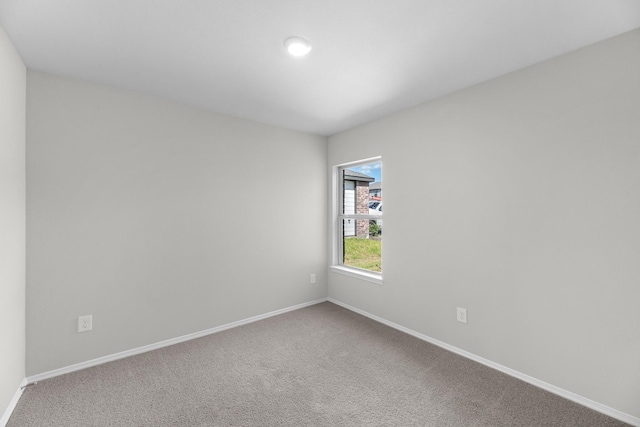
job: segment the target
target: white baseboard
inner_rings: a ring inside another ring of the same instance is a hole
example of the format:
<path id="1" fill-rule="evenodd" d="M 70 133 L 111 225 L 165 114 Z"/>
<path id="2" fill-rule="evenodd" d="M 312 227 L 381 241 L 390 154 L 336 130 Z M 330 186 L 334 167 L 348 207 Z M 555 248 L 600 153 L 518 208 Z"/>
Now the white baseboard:
<path id="1" fill-rule="evenodd" d="M 0 427 L 5 427 L 9 420 L 21 396 L 25 386 L 27 385 L 27 380 L 24 378 L 10 402 L 4 413 L 0 419 Z"/>
<path id="2" fill-rule="evenodd" d="M 91 367 L 135 355 L 198 338 L 261 320 L 288 312 L 327 301 L 327 298 L 324 298 L 312 301 L 281 309 L 260 315 L 201 331 L 189 334 L 152 344 L 117 353 L 105 356 L 43 373 L 37 374 L 26 378 L 26 384 L 31 384 L 35 382 Z"/>
<path id="3" fill-rule="evenodd" d="M 637 427 L 640 427 L 640 418 L 625 413 L 589 399 L 555 386 L 494 362 L 415 331 L 369 313 L 329 297 L 328 301 L 376 321 L 430 343 L 467 358 L 492 368 L 545 390 L 584 406 Z"/>

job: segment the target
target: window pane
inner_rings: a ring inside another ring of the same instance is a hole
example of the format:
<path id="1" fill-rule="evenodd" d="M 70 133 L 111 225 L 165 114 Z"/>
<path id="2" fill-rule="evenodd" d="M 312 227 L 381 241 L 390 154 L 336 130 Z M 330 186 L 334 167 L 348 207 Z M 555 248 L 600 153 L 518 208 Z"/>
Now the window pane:
<path id="1" fill-rule="evenodd" d="M 374 201 L 382 201 L 381 178 L 381 162 L 377 161 L 346 168 L 341 170 L 342 176 L 342 193 L 343 197 L 342 204 L 343 207 L 342 214 L 377 214 L 370 212 L 369 202 Z"/>
<path id="2" fill-rule="evenodd" d="M 378 272 L 382 272 L 382 254 L 381 250 L 382 242 L 382 232 L 381 221 L 371 220 L 365 220 L 343 219 L 342 235 L 343 245 L 343 265 Z"/>

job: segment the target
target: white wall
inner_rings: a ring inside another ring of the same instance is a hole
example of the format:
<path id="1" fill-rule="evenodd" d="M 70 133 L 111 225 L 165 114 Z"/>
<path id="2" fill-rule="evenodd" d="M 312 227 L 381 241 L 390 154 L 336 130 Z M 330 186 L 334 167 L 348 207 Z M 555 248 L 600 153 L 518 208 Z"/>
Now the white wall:
<path id="1" fill-rule="evenodd" d="M 25 375 L 25 104 L 26 68 L 3 29 L 0 26 L 0 349 L 0 419 L 11 401 Z"/>
<path id="2" fill-rule="evenodd" d="M 133 93 L 28 71 L 27 90 L 27 375 L 33 375 L 321 298 L 326 297 L 326 178 L 327 150 L 325 138 L 255 123 Z M 77 316 L 93 314 L 93 332 L 77 334 Z M 317 285 L 309 285 L 309 273 L 317 273 Z"/>
<path id="3" fill-rule="evenodd" d="M 383 258 L 384 282 L 381 286 L 329 272 L 329 296 L 340 301 L 633 416 L 640 417 L 640 29 L 328 138 L 329 166 L 382 154 L 385 203 Z M 467 307 L 469 324 L 456 323 L 456 307 Z"/>

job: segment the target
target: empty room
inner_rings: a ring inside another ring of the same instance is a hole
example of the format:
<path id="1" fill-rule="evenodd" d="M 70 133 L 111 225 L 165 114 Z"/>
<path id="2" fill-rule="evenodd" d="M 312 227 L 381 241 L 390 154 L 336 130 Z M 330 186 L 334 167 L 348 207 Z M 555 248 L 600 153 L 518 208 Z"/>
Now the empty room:
<path id="1" fill-rule="evenodd" d="M 61 426 L 640 426 L 640 0 L 460 0 L 325 0 L 135 0 L 0 0 L 0 427 Z"/>

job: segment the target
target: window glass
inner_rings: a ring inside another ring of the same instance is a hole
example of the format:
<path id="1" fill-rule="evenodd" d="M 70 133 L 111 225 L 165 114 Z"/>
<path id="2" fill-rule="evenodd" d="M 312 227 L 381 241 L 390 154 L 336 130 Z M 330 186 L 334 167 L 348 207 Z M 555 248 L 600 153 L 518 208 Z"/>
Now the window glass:
<path id="1" fill-rule="evenodd" d="M 382 273 L 382 205 L 383 201 L 382 192 L 382 161 L 378 159 L 374 161 L 352 164 L 338 168 L 339 177 L 340 205 L 338 221 L 338 263 L 343 266 L 378 273 Z"/>

